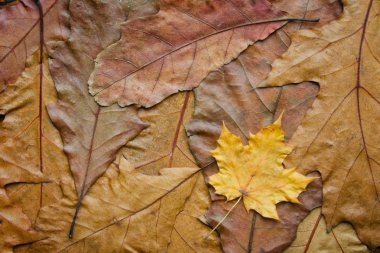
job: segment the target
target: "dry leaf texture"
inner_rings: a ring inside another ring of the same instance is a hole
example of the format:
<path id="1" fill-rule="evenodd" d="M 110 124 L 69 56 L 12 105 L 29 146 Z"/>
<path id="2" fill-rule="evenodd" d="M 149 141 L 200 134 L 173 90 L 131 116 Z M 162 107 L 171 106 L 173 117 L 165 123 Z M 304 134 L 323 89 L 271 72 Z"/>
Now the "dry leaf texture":
<path id="1" fill-rule="evenodd" d="M 286 161 L 288 166 L 296 166 L 303 173 L 317 169 L 321 172 L 324 183 L 324 199 L 322 212 L 326 219 L 328 229 L 344 221 L 350 222 L 356 230 L 360 239 L 373 250 L 380 247 L 380 219 L 379 196 L 380 165 L 379 156 L 380 131 L 379 96 L 380 52 L 376 46 L 380 43 L 379 29 L 380 19 L 380 1 L 344 0 L 344 13 L 338 20 L 320 28 L 297 32 L 292 37 L 292 44 L 288 51 L 277 61 L 273 65 L 273 69 L 266 83 L 270 85 L 280 85 L 308 80 L 320 83 L 320 92 L 316 101 L 290 143 L 297 147 Z"/>

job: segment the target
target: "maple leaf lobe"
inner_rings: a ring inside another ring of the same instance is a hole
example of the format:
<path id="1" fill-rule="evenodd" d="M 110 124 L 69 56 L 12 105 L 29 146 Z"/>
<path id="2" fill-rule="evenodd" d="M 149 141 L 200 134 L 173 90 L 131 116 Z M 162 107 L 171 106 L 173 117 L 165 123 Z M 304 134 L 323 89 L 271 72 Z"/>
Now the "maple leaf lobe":
<path id="1" fill-rule="evenodd" d="M 281 128 L 281 116 L 276 122 L 262 129 L 256 135 L 250 134 L 249 138 L 248 145 L 244 145 L 238 136 L 236 136 L 229 131 L 225 125 L 222 128 L 221 134 L 217 142 L 217 148 L 211 152 L 212 156 L 216 159 L 220 172 L 210 177 L 210 183 L 215 189 L 217 194 L 224 195 L 228 201 L 242 197 L 246 210 L 255 210 L 263 216 L 268 218 L 279 219 L 276 209 L 276 204 L 280 202 L 285 201 L 299 204 L 298 195 L 302 192 L 306 190 L 307 185 L 315 179 L 315 177 L 307 177 L 297 172 L 295 168 L 289 169 L 284 169 L 282 163 L 287 156 L 293 149 L 284 143 L 285 136 L 284 132 Z"/>

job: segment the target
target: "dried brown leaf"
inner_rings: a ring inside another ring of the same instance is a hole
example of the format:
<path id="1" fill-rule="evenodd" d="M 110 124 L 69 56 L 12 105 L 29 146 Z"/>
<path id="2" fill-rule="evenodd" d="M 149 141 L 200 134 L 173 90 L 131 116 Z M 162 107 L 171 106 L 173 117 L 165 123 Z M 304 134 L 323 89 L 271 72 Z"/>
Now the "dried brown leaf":
<path id="1" fill-rule="evenodd" d="M 327 231 L 326 223 L 321 213 L 321 207 L 312 211 L 299 225 L 296 239 L 289 248 L 284 251 L 284 253 L 301 253 L 324 252 L 356 253 L 368 253 L 370 252 L 367 247 L 360 242 L 353 228 L 350 224 L 344 223 L 336 227 L 329 233 Z"/>
<path id="2" fill-rule="evenodd" d="M 0 252 L 5 253 L 12 253 L 15 246 L 32 242 L 41 239 L 41 235 L 36 232 L 32 227 L 29 219 L 23 212 L 21 208 L 14 205 L 8 198 L 4 189 L 0 188 L 0 248 Z"/>
<path id="3" fill-rule="evenodd" d="M 53 58 L 50 63 L 50 70 L 53 77 L 59 98 L 57 104 L 48 106 L 49 116 L 60 132 L 64 145 L 64 150 L 67 155 L 77 191 L 77 205 L 69 235 L 72 238 L 75 221 L 82 201 L 88 190 L 105 171 L 115 158 L 117 150 L 148 126 L 137 117 L 137 109 L 132 107 L 123 109 L 117 106 L 103 108 L 97 105 L 87 91 L 87 81 L 94 66 L 93 60 L 100 51 L 119 37 L 118 24 L 125 19 L 126 14 L 118 0 L 107 3 L 88 1 L 71 1 L 69 7 L 71 17 L 70 21 L 71 31 L 70 39 L 63 41 L 58 41 L 49 45 L 49 55 Z"/>
<path id="4" fill-rule="evenodd" d="M 204 181 L 199 168 L 169 168 L 161 169 L 158 175 L 146 175 L 133 168 L 123 157 L 120 163 L 120 169 L 113 165 L 106 173 L 90 190 L 83 202 L 76 233 L 72 241 L 67 238 L 67 227 L 71 219 L 71 215 L 75 207 L 76 198 L 72 180 L 68 178 L 62 182 L 65 197 L 59 203 L 42 209 L 37 228 L 50 237 L 33 244 L 29 252 L 150 252 L 177 252 L 178 248 L 182 252 L 220 252 L 214 235 L 211 241 L 203 241 L 203 236 L 209 231 L 192 217 L 199 212 L 198 208 L 204 211 L 207 207 L 208 198 L 199 198 L 199 191 L 206 191 Z M 197 233 L 193 233 L 196 229 Z"/>
<path id="5" fill-rule="evenodd" d="M 195 166 L 195 161 L 188 147 L 187 138 L 184 127 L 191 118 L 193 102 L 193 95 L 189 92 L 184 93 L 180 93 L 170 97 L 152 108 L 141 110 L 139 115 L 144 121 L 149 123 L 150 127 L 146 129 L 126 146 L 120 153 L 130 161 L 139 172 L 152 175 L 157 175 L 160 168 L 168 167 L 190 167 Z M 203 237 L 208 234 L 211 229 L 203 225 L 199 219 L 207 210 L 210 204 L 207 188 L 201 175 L 184 205 L 183 210 L 179 212 L 175 221 L 168 249 L 171 252 L 200 252 L 204 251 L 215 252 L 221 252 L 218 239 L 214 236 L 205 241 Z"/>
<path id="6" fill-rule="evenodd" d="M 190 90 L 199 85 L 200 81 L 211 71 L 232 60 L 249 45 L 256 41 L 264 39 L 275 30 L 282 26 L 285 22 L 267 22 L 263 24 L 253 24 L 257 21 L 276 18 L 284 14 L 272 8 L 266 0 L 249 1 L 245 0 L 219 1 L 211 1 L 171 1 L 162 3 L 159 12 L 155 15 L 126 22 L 122 26 L 122 36 L 120 40 L 106 49 L 97 57 L 95 69 L 89 81 L 89 90 L 99 104 L 108 106 L 117 102 L 120 106 L 135 104 L 146 107 L 155 105 L 170 95 L 179 91 Z"/>

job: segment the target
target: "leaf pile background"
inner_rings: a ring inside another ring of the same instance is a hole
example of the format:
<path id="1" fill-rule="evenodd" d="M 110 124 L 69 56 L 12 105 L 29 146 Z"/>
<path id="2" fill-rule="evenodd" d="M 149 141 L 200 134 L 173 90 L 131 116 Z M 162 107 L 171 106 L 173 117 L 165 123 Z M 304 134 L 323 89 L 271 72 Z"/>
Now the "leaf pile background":
<path id="1" fill-rule="evenodd" d="M 0 7 L 0 252 L 270 252 L 342 252 L 349 253 L 380 252 L 379 171 L 379 78 L 380 3 L 376 0 L 300 0 L 291 1 L 281 0 L 112 0 L 108 1 L 92 0 L 21 0 Z M 241 201 L 221 225 L 205 239 L 212 229 L 232 207 L 235 201 L 227 202 L 209 183 L 209 177 L 218 172 L 218 165 L 210 153 L 216 146 L 223 123 L 246 144 L 250 133 L 255 133 L 274 122 L 281 115 L 286 142 L 295 148 L 284 162 L 285 168 L 295 167 L 300 174 L 321 178 L 311 183 L 298 199 L 301 204 L 282 202 L 275 206 L 280 220 L 268 219 L 253 211 L 247 212 Z M 306 18 L 320 18 L 319 22 L 287 22 L 287 17 Z"/>

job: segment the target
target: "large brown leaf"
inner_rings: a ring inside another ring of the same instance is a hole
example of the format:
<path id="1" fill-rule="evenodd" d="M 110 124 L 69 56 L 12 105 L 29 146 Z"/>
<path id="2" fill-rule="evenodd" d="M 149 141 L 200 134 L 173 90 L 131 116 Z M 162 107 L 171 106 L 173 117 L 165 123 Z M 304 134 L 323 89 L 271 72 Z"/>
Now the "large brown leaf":
<path id="1" fill-rule="evenodd" d="M 42 67 L 45 73 L 41 73 L 40 62 L 40 54 L 37 50 L 26 62 L 26 66 L 25 70 L 16 82 L 8 85 L 8 88 L 4 91 L 0 97 L 0 114 L 4 115 L 4 119 L 0 124 L 0 139 L 5 141 L 0 146 L 3 151 L 2 154 L 9 156 L 14 163 L 12 168 L 3 165 L 2 169 L 6 169 L 7 173 L 12 173 L 16 176 L 22 178 L 26 176 L 19 172 L 15 173 L 17 168 L 24 168 L 24 171 L 45 177 L 48 182 L 41 184 L 15 184 L 11 185 L 6 188 L 8 195 L 12 201 L 19 204 L 32 221 L 35 221 L 40 207 L 46 205 L 53 203 L 60 198 L 60 191 L 57 179 L 64 173 L 68 173 L 66 158 L 62 151 L 62 143 L 58 132 L 51 123 L 46 110 L 45 105 L 56 101 L 56 94 L 53 83 L 48 71 L 47 59 L 45 58 Z M 28 157 L 20 159 L 20 153 Z M 41 95 L 40 85 L 44 87 Z M 41 74 L 43 78 L 40 79 Z"/>
<path id="2" fill-rule="evenodd" d="M 292 36 L 292 45 L 286 53 L 277 61 L 273 65 L 273 69 L 266 83 L 272 85 L 280 85 L 308 80 L 318 82 L 321 88 L 318 98 L 291 142 L 296 148 L 287 160 L 287 164 L 298 167 L 302 173 L 317 169 L 321 172 L 324 183 L 324 199 L 322 211 L 326 219 L 328 229 L 344 221 L 350 222 L 356 230 L 360 239 L 373 250 L 380 247 L 380 210 L 379 206 L 380 172 L 380 122 L 379 97 L 380 53 L 378 45 L 380 44 L 380 2 L 371 0 L 343 0 L 344 8 L 343 15 L 336 21 L 321 28 L 301 31 Z"/>
<path id="3" fill-rule="evenodd" d="M 211 71 L 230 61 L 255 41 L 264 39 L 275 30 L 282 26 L 285 22 L 267 22 L 263 24 L 254 24 L 257 20 L 271 19 L 284 15 L 280 11 L 273 9 L 266 0 L 239 0 L 225 1 L 213 0 L 211 1 L 162 1 L 161 9 L 157 15 L 126 22 L 122 26 L 122 37 L 118 42 L 110 46 L 97 57 L 95 69 L 89 81 L 90 92 L 99 104 L 107 106 L 117 102 L 121 106 L 136 104 L 146 107 L 155 105 L 170 95 L 179 91 L 190 90 L 199 85 L 200 81 Z"/>
<path id="4" fill-rule="evenodd" d="M 66 36 L 66 29 L 61 25 L 66 21 L 60 14 L 61 10 L 65 8 L 67 1 L 49 0 L 42 0 L 41 3 L 43 13 L 44 29 L 40 31 L 40 15 L 37 3 L 40 1 L 30 0 L 24 0 L 16 5 L 10 6 L 0 9 L 0 92 L 4 90 L 9 83 L 14 83 L 25 67 L 25 63 L 30 55 L 40 48 L 40 36 L 41 34 L 46 42 L 51 40 L 60 39 Z"/>
<path id="5" fill-rule="evenodd" d="M 122 157 L 119 168 L 113 165 L 105 174 L 90 190 L 83 202 L 83 207 L 79 216 L 80 220 L 73 241 L 67 238 L 67 227 L 75 206 L 76 198 L 73 183 L 70 178 L 65 178 L 62 183 L 64 198 L 59 203 L 42 209 L 37 228 L 49 237 L 34 244 L 28 252 L 97 252 L 101 253 L 122 252 L 220 252 L 215 234 L 210 241 L 204 241 L 203 237 L 210 231 L 198 221 L 196 217 L 191 217 L 207 209 L 208 198 L 199 193 L 207 191 L 199 168 L 169 168 L 161 169 L 158 175 L 147 175 L 132 167 L 128 161 Z"/>
<path id="6" fill-rule="evenodd" d="M 53 182 L 57 176 L 53 171 L 62 169 L 61 165 L 66 163 L 61 151 L 57 151 L 56 145 L 60 145 L 59 136 L 50 122 L 46 121 L 47 117 L 45 109 L 39 114 L 39 101 L 40 67 L 39 54 L 37 50 L 27 61 L 26 69 L 16 82 L 8 85 L 8 89 L 4 91 L 0 97 L 0 112 L 4 117 L 0 124 L 0 186 L 1 196 L 0 215 L 4 225 L 0 226 L 0 231 L 3 235 L 0 240 L 1 247 L 10 247 L 6 250 L 11 251 L 11 246 L 30 242 L 38 238 L 31 228 L 31 224 L 35 221 L 39 208 L 43 205 L 51 203 L 60 197 L 56 195 L 58 186 Z M 54 100 L 53 83 L 45 72 L 44 83 L 45 98 L 41 102 Z M 40 155 L 40 141 L 48 148 Z M 40 122 L 44 133 L 43 138 L 39 136 Z M 44 170 L 41 170 L 40 157 L 45 161 Z M 46 176 L 49 176 L 49 183 L 39 184 L 42 180 L 47 181 Z M 39 122 L 39 115 L 43 115 L 44 121 Z M 35 183 L 33 184 L 19 184 L 21 183 Z M 44 65 L 48 67 L 45 60 Z M 44 174 L 45 179 L 41 178 Z"/>
<path id="7" fill-rule="evenodd" d="M 48 106 L 49 115 L 54 124 L 59 130 L 63 140 L 65 153 L 67 154 L 70 166 L 74 179 L 78 197 L 77 206 L 69 236 L 72 236 L 75 220 L 79 210 L 80 204 L 91 185 L 102 175 L 115 158 L 117 150 L 148 126 L 137 117 L 137 109 L 132 107 L 123 109 L 117 106 L 102 108 L 95 103 L 87 90 L 87 81 L 93 68 L 93 60 L 102 49 L 117 39 L 119 35 L 118 23 L 124 21 L 126 15 L 122 7 L 117 0 L 107 3 L 88 0 L 90 1 L 71 1 L 69 8 L 71 19 L 71 34 L 68 40 L 51 43 L 49 47 L 49 55 L 53 58 L 50 63 L 50 70 L 53 77 L 59 98 L 57 104 Z"/>
<path id="8" fill-rule="evenodd" d="M 370 252 L 368 248 L 360 242 L 353 228 L 350 224 L 344 223 L 341 224 L 335 228 L 329 233 L 327 231 L 326 223 L 321 213 L 321 207 L 312 211 L 301 223 L 298 228 L 296 239 L 289 248 L 284 251 L 284 253 L 302 253 L 325 252 L 355 253 L 368 253 Z"/>
<path id="9" fill-rule="evenodd" d="M 144 121 L 149 123 L 149 127 L 133 140 L 127 144 L 125 148 L 120 152 L 122 156 L 127 158 L 139 172 L 151 175 L 157 175 L 161 168 L 195 167 L 195 162 L 188 146 L 187 137 L 183 126 L 191 119 L 193 100 L 193 95 L 189 92 L 177 94 L 166 99 L 154 107 L 147 109 L 142 109 L 139 115 Z M 200 174 L 196 184 L 192 190 L 191 195 L 187 195 L 186 199 L 183 203 L 183 210 L 178 213 L 172 228 L 168 230 L 171 231 L 170 243 L 168 247 L 168 251 L 173 252 L 200 252 L 205 251 L 216 252 L 220 251 L 218 238 L 213 236 L 211 240 L 203 240 L 204 236 L 211 230 L 202 224 L 199 219 L 207 210 L 210 204 L 209 194 L 202 175 Z M 165 204 L 161 200 L 160 205 Z M 151 240 L 151 237 L 144 240 Z"/>
<path id="10" fill-rule="evenodd" d="M 301 121 L 304 114 L 311 105 L 318 91 L 318 87 L 311 83 L 304 83 L 298 86 L 290 85 L 285 87 L 281 90 L 275 89 L 256 89 L 257 85 L 266 77 L 270 70 L 270 63 L 286 50 L 286 46 L 289 42 L 286 36 L 289 31 L 300 28 L 299 24 L 291 24 L 280 30 L 263 42 L 257 43 L 245 52 L 236 60 L 225 66 L 218 72 L 211 73 L 196 91 L 196 102 L 194 119 L 188 126 L 191 148 L 200 166 L 210 165 L 205 174 L 209 176 L 217 172 L 217 167 L 209 152 L 214 149 L 220 132 L 221 120 L 225 121 L 228 128 L 232 130 L 246 140 L 249 132 L 257 132 L 261 127 L 270 124 L 284 109 L 283 124 L 287 137 L 291 136 Z M 248 214 L 241 205 L 231 213 L 231 217 L 226 219 L 219 230 L 224 250 L 228 252 L 281 252 L 294 240 L 297 226 L 311 209 L 321 204 L 320 189 L 320 183 L 315 183 L 300 197 L 304 207 L 284 203 L 278 206 L 281 223 L 266 219 L 252 213 Z M 308 1 L 303 1 L 304 7 L 298 2 L 300 9 L 293 8 L 292 11 L 298 15 L 320 16 L 323 23 L 336 17 L 339 13 L 340 7 L 338 1 L 326 6 L 326 1 L 320 1 L 313 7 L 316 11 L 308 12 Z M 231 207 L 231 203 L 226 204 L 223 197 L 217 196 L 212 192 L 213 203 L 206 217 L 208 223 L 215 225 Z M 277 1 L 279 5 L 283 5 L 282 1 Z"/>

